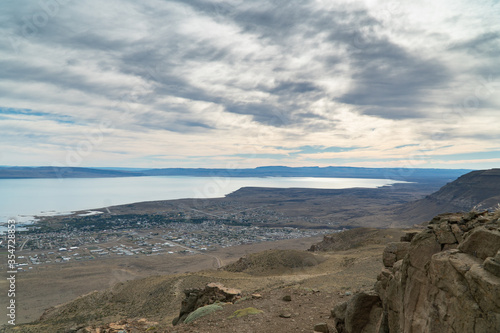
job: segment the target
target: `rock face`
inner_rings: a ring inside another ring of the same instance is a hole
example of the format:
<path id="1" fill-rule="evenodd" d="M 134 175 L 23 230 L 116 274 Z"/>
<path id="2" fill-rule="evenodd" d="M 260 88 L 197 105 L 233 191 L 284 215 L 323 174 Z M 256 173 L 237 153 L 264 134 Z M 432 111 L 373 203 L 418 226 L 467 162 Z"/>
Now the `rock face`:
<path id="1" fill-rule="evenodd" d="M 314 332 L 325 333 L 329 333 L 329 329 L 327 324 L 325 323 L 319 323 L 314 326 Z"/>
<path id="2" fill-rule="evenodd" d="M 183 322 L 188 316 L 192 312 L 201 307 L 212 304 L 216 302 L 228 302 L 232 303 L 241 298 L 241 291 L 237 289 L 228 288 L 219 283 L 208 283 L 204 289 L 190 289 L 184 290 L 185 298 L 182 302 L 179 316 L 173 320 L 172 324 L 176 325 Z"/>
<path id="3" fill-rule="evenodd" d="M 424 332 L 500 332 L 500 213 L 489 213 L 485 211 L 460 214 L 442 214 L 429 221 L 428 229 L 414 236 L 402 239 L 411 239 L 411 243 L 400 244 L 390 243 L 384 254 L 384 268 L 378 277 L 374 292 L 357 294 L 346 303 L 338 305 L 332 312 L 338 333 L 349 333 L 360 332 L 364 333 L 399 332 L 411 333 Z"/>
<path id="4" fill-rule="evenodd" d="M 394 263 L 404 258 L 408 251 L 410 244 L 409 242 L 392 242 L 394 243 L 389 243 L 385 249 L 384 248 L 383 259 L 384 266 L 389 267 L 393 267 Z"/>

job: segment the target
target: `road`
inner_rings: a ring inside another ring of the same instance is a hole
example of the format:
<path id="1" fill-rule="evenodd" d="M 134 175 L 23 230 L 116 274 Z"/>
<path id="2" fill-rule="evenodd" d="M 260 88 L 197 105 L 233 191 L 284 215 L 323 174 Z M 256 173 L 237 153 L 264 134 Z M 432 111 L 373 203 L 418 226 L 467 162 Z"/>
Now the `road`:
<path id="1" fill-rule="evenodd" d="M 214 255 L 206 254 L 207 255 L 213 257 L 215 260 L 217 265 L 217 269 L 221 268 L 222 266 L 222 264 L 220 258 Z"/>
<path id="2" fill-rule="evenodd" d="M 19 251 L 22 251 L 25 245 L 30 239 L 28 237 L 23 243 L 20 248 Z"/>

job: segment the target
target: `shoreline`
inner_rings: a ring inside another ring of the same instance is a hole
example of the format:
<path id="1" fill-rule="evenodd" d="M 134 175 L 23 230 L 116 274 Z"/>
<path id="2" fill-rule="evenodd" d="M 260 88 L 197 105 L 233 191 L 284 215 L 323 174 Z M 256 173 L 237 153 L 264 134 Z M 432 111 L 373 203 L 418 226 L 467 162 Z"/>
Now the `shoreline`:
<path id="1" fill-rule="evenodd" d="M 7 223 L 8 219 L 13 218 L 26 225 L 36 224 L 37 220 L 41 218 L 65 215 L 82 214 L 88 211 L 100 210 L 115 206 L 135 204 L 152 201 L 214 199 L 223 198 L 245 188 L 280 189 L 285 190 L 294 189 L 329 190 L 363 188 L 369 189 L 376 188 L 382 188 L 399 184 L 407 184 L 408 182 L 391 179 L 368 178 L 320 177 L 301 177 L 295 176 L 275 177 L 227 177 L 227 179 L 220 179 L 216 177 L 192 176 L 148 176 L 149 177 L 128 177 L 122 179 L 147 179 L 150 183 L 152 177 L 166 180 L 166 184 L 138 184 L 130 183 L 125 185 L 125 190 L 134 190 L 136 186 L 140 186 L 141 193 L 153 190 L 151 195 L 143 195 L 127 198 L 122 184 L 114 182 L 110 183 L 106 194 L 102 194 L 102 200 L 96 200 L 92 193 L 98 189 L 97 185 L 81 184 L 82 180 L 96 180 L 96 178 L 72 178 L 66 180 L 76 182 L 73 186 L 74 190 L 68 191 L 66 187 L 58 189 L 59 183 L 54 184 L 49 178 L 35 179 L 0 179 L 15 183 L 11 185 L 14 198 L 22 198 L 23 202 L 10 201 L 8 207 L 4 207 L 3 211 L 8 212 L 0 215 L 0 232 L 2 223 Z M 34 191 L 26 193 L 26 187 L 17 190 L 15 182 L 20 180 L 50 182 L 46 184 L 34 184 L 34 188 L 49 187 L 48 194 L 50 198 L 51 191 L 56 195 L 61 196 L 61 200 L 74 197 L 76 198 L 67 205 L 59 205 L 61 209 L 43 207 L 28 209 L 33 210 L 42 209 L 37 212 L 26 213 L 27 209 L 22 212 L 13 212 L 14 208 L 9 207 L 25 207 L 25 202 L 37 202 L 48 199 Z M 73 205 L 80 200 L 88 200 L 91 196 L 93 201 L 83 206 Z M 166 193 L 160 189 L 169 185 L 168 179 L 176 179 Z M 182 185 L 184 179 L 197 180 L 192 184 Z M 86 193 L 90 193 L 87 197 L 77 192 L 83 187 Z M 105 201 L 109 201 L 109 205 L 99 205 Z M 108 180 L 115 180 L 118 178 L 101 178 Z M 199 179 L 205 179 L 205 182 L 199 182 Z M 360 188 L 359 183 L 365 183 Z M 248 178 L 247 182 L 242 180 Z M 346 186 L 346 182 L 351 184 Z M 112 202 L 113 198 L 117 202 Z"/>

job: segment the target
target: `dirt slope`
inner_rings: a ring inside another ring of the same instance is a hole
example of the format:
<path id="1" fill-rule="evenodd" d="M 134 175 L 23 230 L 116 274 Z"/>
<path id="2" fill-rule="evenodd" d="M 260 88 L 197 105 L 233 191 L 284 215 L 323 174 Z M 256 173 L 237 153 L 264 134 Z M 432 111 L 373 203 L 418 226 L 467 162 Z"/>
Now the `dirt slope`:
<path id="1" fill-rule="evenodd" d="M 420 223 L 429 220 L 436 215 L 448 212 L 465 212 L 469 211 L 474 207 L 479 207 L 482 209 L 493 209 L 500 201 L 500 169 L 490 169 L 471 172 L 460 177 L 456 180 L 444 186 L 438 191 L 420 200 L 404 204 L 397 212 L 400 218 L 409 222 Z"/>
<path id="2" fill-rule="evenodd" d="M 315 323 L 327 320 L 329 310 L 335 303 L 356 291 L 372 287 L 375 281 L 376 274 L 383 266 L 381 259 L 385 241 L 381 238 L 380 242 L 366 242 L 367 245 L 343 251 L 323 252 L 319 255 L 305 251 L 301 254 L 293 253 L 289 256 L 280 251 L 267 251 L 258 255 L 270 258 L 322 258 L 315 261 L 316 265 L 296 265 L 283 271 L 259 269 L 259 274 L 252 274 L 219 270 L 207 270 L 189 274 L 163 275 L 119 283 L 106 291 L 92 293 L 60 306 L 48 310 L 40 320 L 32 324 L 18 326 L 15 332 L 86 332 L 95 332 L 98 327 L 106 328 L 103 332 L 119 332 L 108 325 L 130 325 L 126 332 L 142 332 L 149 328 L 149 332 L 243 332 L 258 328 L 259 332 L 277 332 L 279 328 L 286 329 L 281 331 L 311 331 Z M 250 297 L 240 303 L 224 306 L 224 310 L 203 318 L 204 320 L 172 327 L 171 320 L 177 316 L 184 295 L 183 290 L 191 288 L 202 288 L 209 282 L 219 282 L 229 287 L 241 289 L 244 295 Z M 264 311 L 261 315 L 229 319 L 228 316 L 237 310 L 249 307 L 255 307 Z M 290 318 L 279 318 L 280 311 L 291 312 Z M 284 302 L 282 298 L 284 294 L 291 294 L 292 302 Z M 252 293 L 262 293 L 262 299 L 250 299 Z M 395 240 L 405 233 L 400 230 Z M 275 265 L 272 259 L 269 264 Z M 144 320 L 153 324 L 145 324 Z M 142 324 L 137 323 L 142 318 Z"/>

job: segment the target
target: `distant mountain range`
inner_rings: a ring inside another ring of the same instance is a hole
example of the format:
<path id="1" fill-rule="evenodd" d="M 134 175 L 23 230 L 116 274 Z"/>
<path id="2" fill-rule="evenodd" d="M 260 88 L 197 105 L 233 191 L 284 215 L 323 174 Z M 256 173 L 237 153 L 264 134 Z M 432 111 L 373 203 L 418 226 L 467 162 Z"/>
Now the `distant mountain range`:
<path id="1" fill-rule="evenodd" d="M 139 172 L 126 171 L 122 170 L 101 169 L 93 168 L 65 167 L 55 167 L 43 166 L 41 167 L 0 167 L 0 178 L 5 178 L 15 179 L 24 178 L 96 178 L 119 177 L 142 176 L 144 175 Z"/>
<path id="2" fill-rule="evenodd" d="M 451 181 L 462 175 L 472 171 L 467 169 L 430 169 L 408 168 L 370 168 L 348 167 L 302 167 L 268 166 L 254 168 L 238 169 L 180 168 L 143 169 L 135 168 L 92 168 L 70 167 L 53 167 L 49 166 L 31 167 L 6 166 L 0 168 L 0 178 L 6 179 L 33 178 L 97 178 L 151 176 L 176 176 L 225 177 L 322 177 L 389 179 L 411 181 L 429 181 L 433 179 L 447 179 Z"/>

